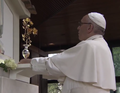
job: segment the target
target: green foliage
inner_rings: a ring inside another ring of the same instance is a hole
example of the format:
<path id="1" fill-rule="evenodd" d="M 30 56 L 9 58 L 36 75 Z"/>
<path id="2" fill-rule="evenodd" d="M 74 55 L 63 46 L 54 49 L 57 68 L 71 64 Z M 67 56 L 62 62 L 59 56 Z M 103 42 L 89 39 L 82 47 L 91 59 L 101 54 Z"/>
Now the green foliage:
<path id="1" fill-rule="evenodd" d="M 8 72 L 8 68 L 4 63 L 0 63 L 0 67 L 3 68 L 4 71 L 7 72 Z"/>
<path id="2" fill-rule="evenodd" d="M 11 70 L 13 70 L 17 68 L 17 65 L 13 59 L 6 59 L 4 60 L 0 59 L 0 67 L 3 68 L 3 71 L 7 72 Z"/>
<path id="3" fill-rule="evenodd" d="M 116 86 L 119 87 L 120 87 L 120 83 L 116 83 Z"/>
<path id="4" fill-rule="evenodd" d="M 58 83 L 49 83 L 48 86 L 48 93 L 61 93 L 61 89 L 60 91 Z"/>
<path id="5" fill-rule="evenodd" d="M 120 76 L 120 47 L 115 47 L 111 50 L 113 50 L 113 59 L 114 63 L 115 71 L 116 76 Z"/>

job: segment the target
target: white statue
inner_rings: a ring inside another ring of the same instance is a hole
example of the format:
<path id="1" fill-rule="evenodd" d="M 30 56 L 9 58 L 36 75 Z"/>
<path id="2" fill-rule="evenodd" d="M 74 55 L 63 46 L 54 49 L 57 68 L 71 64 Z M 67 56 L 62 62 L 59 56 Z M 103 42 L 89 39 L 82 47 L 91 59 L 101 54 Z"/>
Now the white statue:
<path id="1" fill-rule="evenodd" d="M 4 52 L 4 47 L 2 41 L 0 41 L 0 54 L 4 54 L 5 50 Z"/>

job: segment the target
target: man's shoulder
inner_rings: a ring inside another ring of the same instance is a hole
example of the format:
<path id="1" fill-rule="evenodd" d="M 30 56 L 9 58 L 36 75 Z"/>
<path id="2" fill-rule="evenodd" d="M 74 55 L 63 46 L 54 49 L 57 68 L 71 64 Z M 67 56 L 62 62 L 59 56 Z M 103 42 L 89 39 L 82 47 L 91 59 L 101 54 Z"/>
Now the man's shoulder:
<path id="1" fill-rule="evenodd" d="M 82 41 L 75 46 L 78 47 L 79 47 L 83 49 L 94 49 L 100 47 L 101 47 L 102 42 L 101 42 L 94 40 L 84 40 L 86 41 Z M 104 45 L 103 43 L 102 47 Z"/>
<path id="2" fill-rule="evenodd" d="M 76 45 L 85 46 L 91 46 L 95 44 L 97 42 L 93 40 L 84 40 L 86 41 L 82 41 Z"/>

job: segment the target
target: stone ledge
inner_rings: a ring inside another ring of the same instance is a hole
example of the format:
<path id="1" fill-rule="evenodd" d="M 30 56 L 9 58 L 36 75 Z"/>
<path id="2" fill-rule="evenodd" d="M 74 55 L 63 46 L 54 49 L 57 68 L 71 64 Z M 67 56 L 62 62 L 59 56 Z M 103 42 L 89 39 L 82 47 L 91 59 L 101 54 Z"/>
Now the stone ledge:
<path id="1" fill-rule="evenodd" d="M 34 85 L 19 81 L 11 79 L 5 77 L 1 77 L 0 75 L 0 93 L 38 93 L 38 86 Z"/>

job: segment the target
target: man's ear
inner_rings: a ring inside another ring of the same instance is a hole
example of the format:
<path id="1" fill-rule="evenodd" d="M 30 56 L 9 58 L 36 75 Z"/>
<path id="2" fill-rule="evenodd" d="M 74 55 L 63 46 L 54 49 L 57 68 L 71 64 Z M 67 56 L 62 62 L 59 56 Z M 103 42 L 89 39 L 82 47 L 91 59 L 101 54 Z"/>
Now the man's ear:
<path id="1" fill-rule="evenodd" d="M 91 23 L 88 28 L 88 33 L 91 33 L 93 31 L 94 27 Z"/>

